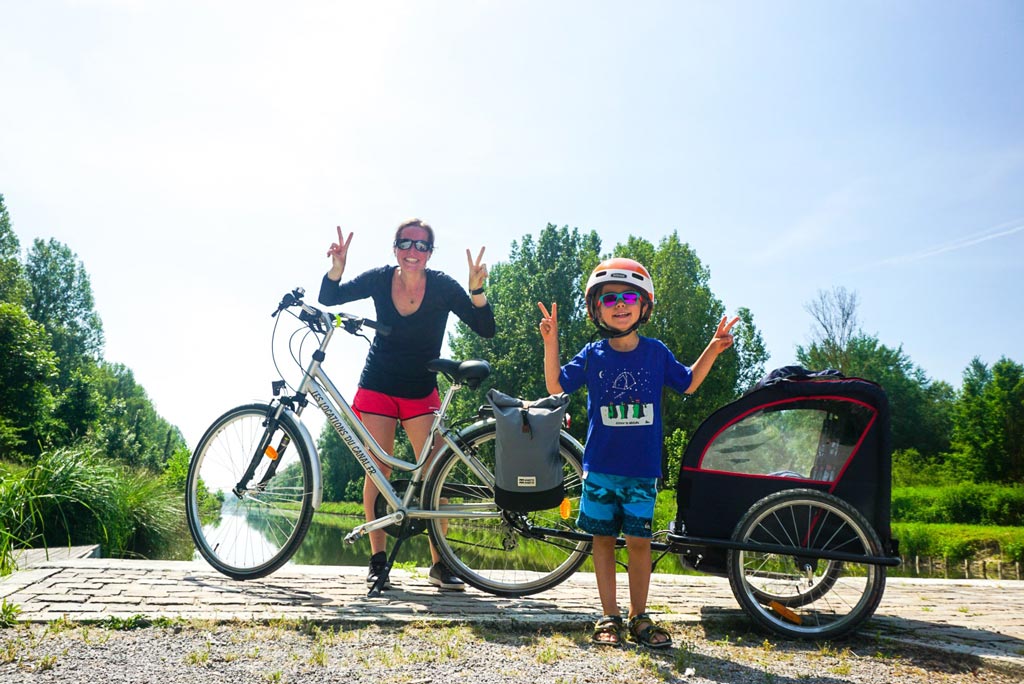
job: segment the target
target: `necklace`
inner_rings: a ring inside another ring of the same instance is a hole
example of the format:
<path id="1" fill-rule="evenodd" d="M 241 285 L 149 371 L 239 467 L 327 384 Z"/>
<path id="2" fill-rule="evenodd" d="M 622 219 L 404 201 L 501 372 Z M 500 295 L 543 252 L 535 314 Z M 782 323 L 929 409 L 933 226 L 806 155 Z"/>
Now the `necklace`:
<path id="1" fill-rule="evenodd" d="M 416 304 L 418 298 L 422 298 L 423 291 L 425 290 L 425 279 L 422 284 L 414 283 L 410 288 L 400 276 L 396 274 L 396 283 L 397 285 L 396 298 L 408 299 L 408 304 L 411 306 Z"/>

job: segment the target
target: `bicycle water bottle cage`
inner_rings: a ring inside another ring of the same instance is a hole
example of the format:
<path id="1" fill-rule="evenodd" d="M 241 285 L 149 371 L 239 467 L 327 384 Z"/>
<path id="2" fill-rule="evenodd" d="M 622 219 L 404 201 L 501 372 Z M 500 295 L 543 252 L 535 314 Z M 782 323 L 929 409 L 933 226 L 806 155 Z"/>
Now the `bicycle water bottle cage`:
<path id="1" fill-rule="evenodd" d="M 436 359 L 428 363 L 427 369 L 432 372 L 444 374 L 448 379 L 455 383 L 464 384 L 471 389 L 477 389 L 484 379 L 488 377 L 492 369 L 488 362 L 481 360 L 474 360 L 460 361 L 444 359 Z"/>

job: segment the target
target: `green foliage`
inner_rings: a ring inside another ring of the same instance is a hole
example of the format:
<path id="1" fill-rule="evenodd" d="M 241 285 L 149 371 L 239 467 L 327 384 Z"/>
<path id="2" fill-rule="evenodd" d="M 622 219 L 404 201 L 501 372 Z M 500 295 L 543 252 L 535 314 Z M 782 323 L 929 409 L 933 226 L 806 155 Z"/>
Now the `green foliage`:
<path id="1" fill-rule="evenodd" d="M 818 298 L 805 306 L 817 323 L 813 340 L 807 347 L 797 346 L 797 362 L 807 368 L 817 370 L 835 368 L 848 377 L 860 377 L 879 383 L 887 392 L 891 410 L 894 449 L 914 449 L 930 457 L 948 450 L 952 422 L 953 390 L 947 383 L 932 383 L 921 369 L 915 366 L 899 346 L 894 349 L 881 343 L 877 337 L 858 330 L 856 317 L 857 295 L 837 286 L 829 292 L 818 292 Z"/>
<path id="2" fill-rule="evenodd" d="M 20 606 L 9 602 L 5 598 L 0 601 L 0 628 L 9 628 L 17 625 L 17 617 L 21 611 Z"/>
<path id="3" fill-rule="evenodd" d="M 964 372 L 963 381 L 954 416 L 953 444 L 950 462 L 968 479 L 986 481 L 1019 482 L 1024 480 L 1024 366 L 1003 357 L 990 369 L 976 357 Z"/>
<path id="4" fill-rule="evenodd" d="M 48 338 L 42 326 L 31 320 L 23 308 L 17 304 L 0 302 L 0 358 L 4 359 L 0 367 L 0 450 L 6 454 L 38 454 L 40 445 L 46 442 L 54 428 L 52 416 L 55 402 L 49 385 L 57 374 L 56 359 L 49 347 Z"/>
<path id="5" fill-rule="evenodd" d="M 360 464 L 329 423 L 325 423 L 317 442 L 317 451 L 321 460 L 321 468 L 325 501 L 338 502 L 342 501 L 361 502 L 364 472 Z M 412 449 L 403 430 L 397 429 L 393 451 L 395 456 L 409 461 L 413 460 Z"/>
<path id="6" fill-rule="evenodd" d="M 454 358 L 483 358 L 491 363 L 494 371 L 485 386 L 476 391 L 463 391 L 457 396 L 453 406 L 454 415 L 465 418 L 475 416 L 477 407 L 485 402 L 486 391 L 493 386 L 511 395 L 534 398 L 548 395 L 543 372 L 543 347 L 538 330 L 540 315 L 537 303 L 542 301 L 547 307 L 557 302 L 561 355 L 564 363 L 576 354 L 592 336 L 593 328 L 586 317 L 582 288 L 589 273 L 599 260 L 600 240 L 595 233 L 581 234 L 579 229 L 558 228 L 549 223 L 536 240 L 529 234 L 512 243 L 509 262 L 496 264 L 489 270 L 488 297 L 494 310 L 497 326 L 496 336 L 488 340 L 478 337 L 460 322 L 450 344 Z M 574 397 L 570 410 L 573 420 L 572 434 L 581 439 L 586 432 L 586 409 L 585 394 Z"/>
<path id="7" fill-rule="evenodd" d="M 46 241 L 36 239 L 28 254 L 25 266 L 25 273 L 30 289 L 26 307 L 32 319 L 42 324 L 51 337 L 51 344 L 59 360 L 62 387 L 67 386 L 72 373 L 87 359 L 98 360 L 103 344 L 102 324 L 95 310 L 90 280 L 83 264 L 69 247 L 53 239 Z"/>
<path id="8" fill-rule="evenodd" d="M 892 516 L 894 520 L 904 522 L 973 524 L 977 525 L 1024 526 L 1024 485 L 999 485 L 992 483 L 967 483 L 943 486 L 894 487 L 892 494 Z"/>
<path id="9" fill-rule="evenodd" d="M 1002 553 L 1007 560 L 1020 563 L 1024 563 L 1024 534 L 1020 539 L 1007 542 L 1001 545 L 1001 549 Z"/>
<path id="10" fill-rule="evenodd" d="M 710 269 L 702 263 L 694 250 L 673 232 L 655 247 L 645 240 L 630 236 L 625 245 L 616 246 L 613 255 L 634 258 L 649 268 L 654 284 L 656 301 L 649 323 L 641 329 L 640 333 L 661 340 L 683 364 L 692 365 L 705 349 L 726 310 L 710 289 Z M 691 435 L 703 420 L 715 410 L 735 399 L 751 380 L 764 374 L 764 363 L 767 357 L 763 342 L 753 323 L 753 315 L 746 309 L 740 309 L 743 324 L 737 324 L 735 349 L 719 356 L 713 368 L 698 391 L 692 395 L 679 395 L 673 392 L 666 392 L 663 403 L 663 421 L 667 431 L 680 428 Z"/>
<path id="11" fill-rule="evenodd" d="M 147 395 L 126 367 L 102 361 L 103 332 L 99 316 L 95 310 L 90 280 L 83 264 L 69 247 L 55 240 L 35 240 L 23 265 L 20 261 L 20 244 L 11 227 L 8 212 L 0 194 L 0 358 L 5 359 L 0 369 L 0 449 L 7 459 L 36 458 L 45 449 L 93 447 L 132 466 L 144 466 L 158 473 L 175 450 L 185 446 L 179 430 L 158 416 Z"/>
<path id="12" fill-rule="evenodd" d="M 921 454 L 917 449 L 911 448 L 894 451 L 892 455 L 892 482 L 894 487 L 935 486 L 946 486 L 963 480 L 962 473 L 957 472 L 947 460 L 948 456 L 943 454 L 929 456 Z"/>
<path id="13" fill-rule="evenodd" d="M 920 556 L 933 555 L 929 552 L 937 546 L 933 538 L 930 525 L 916 522 L 898 523 L 893 522 L 892 526 L 893 536 L 899 540 L 899 551 L 906 556 Z"/>
<path id="14" fill-rule="evenodd" d="M 676 487 L 685 449 L 689 441 L 689 436 L 685 430 L 676 429 L 667 435 L 664 441 L 666 460 L 663 476 L 663 485 L 665 489 L 674 491 Z"/>
<path id="15" fill-rule="evenodd" d="M 363 470 L 349 449 L 343 442 L 329 423 L 325 423 L 317 442 L 317 450 L 321 460 L 321 464 L 325 501 L 347 501 L 349 494 L 346 489 L 351 481 L 359 481 L 359 500 L 361 500 L 361 485 L 363 474 Z"/>
<path id="16" fill-rule="evenodd" d="M 498 324 L 496 337 L 483 341 L 461 326 L 450 344 L 457 358 L 485 358 L 495 367 L 488 386 L 474 393 L 466 392 L 456 400 L 457 416 L 473 416 L 490 385 L 517 396 L 534 397 L 547 395 L 543 372 L 543 348 L 537 328 L 540 316 L 536 302 L 557 302 L 561 361 L 566 363 L 597 335 L 585 309 L 583 288 L 590 272 L 602 257 L 599 237 L 593 232 L 583 236 L 578 229 L 558 228 L 549 224 L 535 241 L 530 234 L 512 245 L 509 263 L 492 267 L 488 292 Z M 639 332 L 662 340 L 684 364 L 693 364 L 709 341 L 725 309 L 709 289 L 710 273 L 689 245 L 681 242 L 675 231 L 656 246 L 634 236 L 605 256 L 625 256 L 639 260 L 651 271 L 655 287 L 656 302 L 650 322 Z M 743 323 L 737 326 L 736 352 L 722 355 L 698 393 L 684 398 L 669 391 L 663 407 L 666 432 L 679 428 L 689 433 L 714 410 L 736 397 L 737 390 L 762 374 L 767 353 L 749 310 L 738 310 Z M 585 392 L 579 392 L 570 408 L 573 421 L 572 434 L 582 440 L 587 423 Z"/>
<path id="17" fill-rule="evenodd" d="M 28 285 L 24 278 L 19 258 L 20 252 L 20 243 L 11 226 L 9 214 L 4 202 L 3 194 L 0 194 L 0 303 L 22 303 L 28 291 Z"/>
<path id="18" fill-rule="evenodd" d="M 136 383 L 132 371 L 121 364 L 101 362 L 93 375 L 96 388 L 97 416 L 91 425 L 90 431 L 98 448 L 106 455 L 121 460 L 134 467 L 145 467 L 158 473 L 177 450 L 187 449 L 183 436 L 177 428 L 158 415 L 144 388 Z"/>
<path id="19" fill-rule="evenodd" d="M 935 438 L 932 432 L 925 435 L 922 426 L 941 432 L 941 426 L 933 426 L 938 421 L 927 417 L 934 415 L 948 415 L 950 409 L 943 400 L 949 401 L 942 387 L 930 390 L 930 384 L 923 372 L 915 366 L 901 348 L 892 349 L 883 344 L 875 337 L 861 333 L 852 338 L 842 357 L 842 366 L 836 369 L 849 377 L 859 377 L 876 382 L 885 389 L 889 399 L 892 422 L 893 445 L 895 449 L 916 448 L 923 453 L 936 453 L 948 445 L 948 438 Z M 810 369 L 829 368 L 832 355 L 816 343 L 812 343 L 808 348 L 797 347 L 797 362 Z"/>
<path id="20" fill-rule="evenodd" d="M 948 562 L 959 562 L 973 557 L 997 555 L 1003 560 L 1024 562 L 1024 528 L 970 525 L 943 524 L 911 523 L 892 523 L 893 536 L 899 540 L 901 554 L 908 557 L 919 556 L 945 557 Z"/>
<path id="21" fill-rule="evenodd" d="M 170 486 L 163 479 L 144 470 L 132 470 L 89 449 L 79 448 L 44 452 L 31 467 L 5 466 L 0 486 L 0 570 L 10 570 L 10 559 L 15 547 L 101 543 L 107 556 L 151 554 L 174 543 L 183 536 L 184 515 L 181 491 Z"/>

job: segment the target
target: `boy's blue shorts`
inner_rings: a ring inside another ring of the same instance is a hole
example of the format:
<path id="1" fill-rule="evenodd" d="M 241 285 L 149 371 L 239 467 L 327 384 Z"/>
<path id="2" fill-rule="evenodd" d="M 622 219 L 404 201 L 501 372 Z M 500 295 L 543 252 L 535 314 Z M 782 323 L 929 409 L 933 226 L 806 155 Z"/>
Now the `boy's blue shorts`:
<path id="1" fill-rule="evenodd" d="M 588 472 L 584 476 L 579 515 L 576 522 L 579 527 L 590 534 L 602 536 L 618 536 L 620 532 L 628 536 L 646 538 L 652 537 L 652 525 L 657 489 L 657 479 L 634 477 Z"/>

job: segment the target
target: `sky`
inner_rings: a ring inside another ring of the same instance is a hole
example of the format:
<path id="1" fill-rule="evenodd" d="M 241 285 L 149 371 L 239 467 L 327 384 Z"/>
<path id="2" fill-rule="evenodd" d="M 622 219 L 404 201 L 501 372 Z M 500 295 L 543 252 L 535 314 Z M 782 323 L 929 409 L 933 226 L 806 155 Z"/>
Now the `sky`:
<path id="1" fill-rule="evenodd" d="M 1024 5 L 1014 0 L 859 2 L 388 1 L 0 0 L 0 189 L 23 250 L 37 238 L 65 242 L 85 265 L 104 327 L 106 360 L 129 366 L 162 415 L 194 446 L 209 422 L 233 405 L 270 396 L 272 311 L 284 292 L 301 285 L 315 299 L 337 225 L 353 233 L 349 273 L 394 262 L 389 242 L 402 219 L 421 216 L 438 231 L 432 266 L 466 282 L 465 250 L 485 247 L 487 263 L 507 261 L 512 243 L 551 224 L 597 232 L 607 253 L 632 235 L 657 243 L 675 230 L 709 269 L 711 289 L 729 311 L 749 307 L 771 355 L 767 368 L 789 364 L 814 332 L 806 304 L 836 286 L 857 294 L 859 327 L 889 347 L 900 347 L 931 378 L 958 386 L 970 360 L 1024 362 L 1024 92 Z M 367 343 L 347 336 L 331 345 L 326 368 L 343 392 L 354 392 Z M 354 314 L 373 315 L 368 302 L 344 307 Z M 702 350 L 674 350 L 687 363 Z M 322 423 L 307 412 L 314 436 Z"/>

